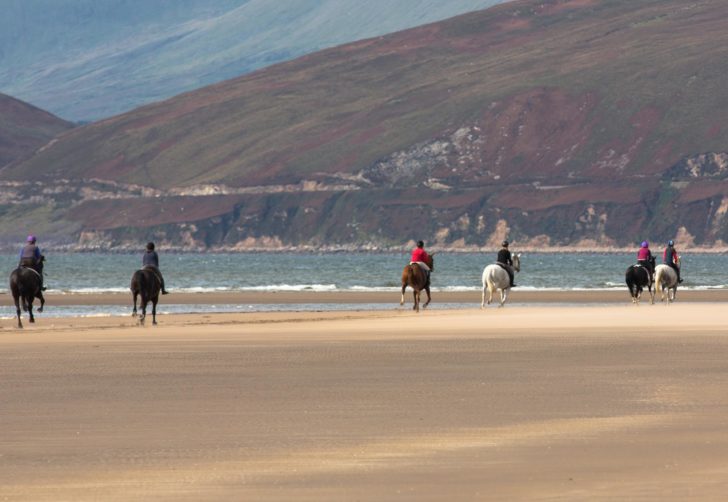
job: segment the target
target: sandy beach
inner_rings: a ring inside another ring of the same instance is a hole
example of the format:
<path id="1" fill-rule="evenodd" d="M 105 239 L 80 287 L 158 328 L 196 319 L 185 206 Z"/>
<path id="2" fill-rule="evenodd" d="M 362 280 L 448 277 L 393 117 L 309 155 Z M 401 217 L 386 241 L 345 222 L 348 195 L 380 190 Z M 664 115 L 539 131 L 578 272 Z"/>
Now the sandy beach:
<path id="1" fill-rule="evenodd" d="M 376 311 L 163 315 L 157 326 L 137 327 L 132 317 L 52 318 L 52 306 L 75 295 L 49 295 L 49 311 L 22 332 L 5 319 L 0 330 L 0 500 L 355 500 L 672 499 L 722 499 L 728 488 L 728 310 L 724 291 L 687 291 L 672 306 L 628 305 L 627 294 L 594 293 L 588 303 L 557 292 L 539 295 L 538 304 L 527 306 L 527 292 L 513 293 L 514 306 L 486 309 L 430 310 L 417 314 L 388 305 Z M 299 303 L 311 294 L 275 294 L 276 303 Z M 82 295 L 88 301 L 108 301 L 108 296 Z M 466 302 L 480 303 L 478 293 L 468 293 Z M 225 294 L 204 301 L 232 302 Z M 171 295 L 169 301 L 182 301 L 190 295 Z"/>

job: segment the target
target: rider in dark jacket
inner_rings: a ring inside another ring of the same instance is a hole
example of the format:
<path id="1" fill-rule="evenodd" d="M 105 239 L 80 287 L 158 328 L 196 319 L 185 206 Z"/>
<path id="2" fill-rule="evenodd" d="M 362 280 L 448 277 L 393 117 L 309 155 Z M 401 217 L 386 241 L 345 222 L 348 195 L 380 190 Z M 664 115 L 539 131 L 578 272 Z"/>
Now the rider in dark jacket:
<path id="1" fill-rule="evenodd" d="M 680 276 L 679 257 L 677 252 L 674 247 L 674 244 L 673 240 L 669 240 L 663 254 L 663 263 L 669 266 L 675 270 L 679 283 L 682 283 L 683 281 Z"/>
<path id="2" fill-rule="evenodd" d="M 19 267 L 26 267 L 31 268 L 39 273 L 41 280 L 41 290 L 45 291 L 43 272 L 43 267 L 44 257 L 36 243 L 36 237 L 33 235 L 29 235 L 26 240 L 26 243 L 20 251 L 19 260 Z"/>
<path id="3" fill-rule="evenodd" d="M 506 270 L 509 276 L 510 283 L 510 287 L 515 287 L 514 280 L 514 274 L 513 263 L 510 251 L 508 249 L 509 243 L 506 239 L 502 244 L 502 247 L 499 251 L 497 257 L 497 262 L 500 266 Z"/>
<path id="4" fill-rule="evenodd" d="M 161 293 L 164 295 L 168 294 L 168 290 L 166 292 L 164 279 L 159 268 L 159 260 L 158 255 L 155 250 L 155 246 L 153 242 L 149 242 L 146 246 L 146 251 L 142 258 L 142 262 L 143 268 L 148 268 L 153 270 L 158 277 L 160 281 L 161 287 Z"/>

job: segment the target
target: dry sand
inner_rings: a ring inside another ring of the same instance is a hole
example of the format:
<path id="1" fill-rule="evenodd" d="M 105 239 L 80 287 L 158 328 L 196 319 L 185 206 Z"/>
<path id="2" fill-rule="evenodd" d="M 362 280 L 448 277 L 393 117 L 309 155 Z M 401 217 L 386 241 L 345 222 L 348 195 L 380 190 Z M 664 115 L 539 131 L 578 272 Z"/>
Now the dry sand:
<path id="1" fill-rule="evenodd" d="M 297 312 L 160 316 L 158 327 L 136 327 L 131 318 L 39 319 L 39 323 L 20 332 L 4 320 L 0 332 L 0 500 L 321 500 L 704 499 L 722 500 L 728 489 L 728 309 L 717 292 L 710 301 L 634 307 L 626 304 L 624 291 L 619 304 L 595 296 L 604 305 L 548 305 L 447 311 Z"/>

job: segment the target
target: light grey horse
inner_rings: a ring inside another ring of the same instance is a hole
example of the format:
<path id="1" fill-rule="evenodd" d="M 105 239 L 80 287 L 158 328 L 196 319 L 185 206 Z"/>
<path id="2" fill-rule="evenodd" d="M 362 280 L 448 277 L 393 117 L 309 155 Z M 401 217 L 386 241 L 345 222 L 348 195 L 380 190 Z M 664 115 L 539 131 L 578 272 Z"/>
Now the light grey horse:
<path id="1" fill-rule="evenodd" d="M 678 284 L 678 279 L 676 271 L 668 265 L 664 264 L 660 264 L 655 269 L 655 292 L 659 291 L 661 295 L 661 302 L 666 300 L 666 305 L 668 305 L 675 300 L 676 292 Z"/>
<path id="2" fill-rule="evenodd" d="M 481 308 L 484 308 L 486 304 L 486 290 L 488 294 L 487 304 L 492 303 L 493 293 L 496 290 L 500 290 L 500 308 L 505 304 L 510 288 L 510 280 L 507 271 L 497 264 L 492 264 L 485 267 L 482 277 L 482 285 L 483 283 Z M 521 254 L 517 253 L 512 256 L 514 272 L 520 272 L 520 258 Z"/>

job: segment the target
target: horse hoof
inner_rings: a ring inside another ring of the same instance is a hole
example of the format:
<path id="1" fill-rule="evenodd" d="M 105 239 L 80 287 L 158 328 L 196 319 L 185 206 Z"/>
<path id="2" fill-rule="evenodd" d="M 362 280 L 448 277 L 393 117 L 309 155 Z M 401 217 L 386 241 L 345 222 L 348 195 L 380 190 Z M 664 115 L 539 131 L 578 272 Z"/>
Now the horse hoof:
<path id="1" fill-rule="evenodd" d="M 35 323 L 35 320 L 31 318 L 30 320 L 29 318 L 29 322 L 31 323 Z"/>
<path id="2" fill-rule="evenodd" d="M 39 307 L 38 310 L 38 312 L 42 313 L 43 311 L 43 307 Z"/>

